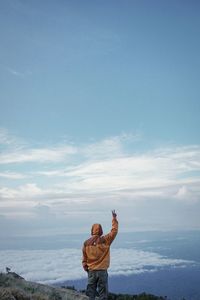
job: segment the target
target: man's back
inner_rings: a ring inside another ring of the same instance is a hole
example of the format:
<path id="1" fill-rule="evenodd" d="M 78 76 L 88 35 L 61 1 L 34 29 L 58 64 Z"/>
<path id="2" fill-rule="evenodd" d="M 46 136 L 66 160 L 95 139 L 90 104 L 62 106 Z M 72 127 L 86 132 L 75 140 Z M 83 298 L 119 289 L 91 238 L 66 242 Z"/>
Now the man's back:
<path id="1" fill-rule="evenodd" d="M 99 224 L 94 224 L 92 227 L 91 234 L 92 232 L 92 237 L 85 241 L 83 247 L 83 267 L 84 269 L 93 270 L 104 270 L 108 269 L 110 262 L 110 246 L 117 234 L 118 230 L 118 222 L 116 218 L 117 217 L 113 217 L 112 223 L 112 227 L 111 231 L 107 235 L 101 236 L 102 230 L 101 225 Z"/>

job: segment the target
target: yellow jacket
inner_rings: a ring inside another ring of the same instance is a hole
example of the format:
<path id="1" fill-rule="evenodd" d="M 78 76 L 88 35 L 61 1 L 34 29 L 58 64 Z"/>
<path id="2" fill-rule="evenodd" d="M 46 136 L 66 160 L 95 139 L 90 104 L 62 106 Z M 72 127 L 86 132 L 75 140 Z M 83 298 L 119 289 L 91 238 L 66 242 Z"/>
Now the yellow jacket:
<path id="1" fill-rule="evenodd" d="M 94 224 L 92 227 L 91 231 L 92 237 L 85 241 L 83 245 L 82 251 L 83 253 L 82 264 L 85 271 L 92 270 L 107 270 L 110 264 L 110 246 L 117 234 L 118 230 L 118 222 L 116 218 L 117 217 L 113 217 L 112 222 L 112 227 L 111 232 L 103 236 L 102 234 L 103 234 L 102 228 L 100 224 Z"/>

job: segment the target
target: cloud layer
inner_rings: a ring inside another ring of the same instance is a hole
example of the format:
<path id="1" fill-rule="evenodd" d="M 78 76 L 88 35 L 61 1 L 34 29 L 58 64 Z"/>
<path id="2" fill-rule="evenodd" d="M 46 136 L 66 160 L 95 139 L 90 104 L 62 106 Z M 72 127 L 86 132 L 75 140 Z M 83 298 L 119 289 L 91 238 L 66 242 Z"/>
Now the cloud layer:
<path id="1" fill-rule="evenodd" d="M 16 251 L 12 250 L 6 251 L 0 251 L 1 259 L 0 271 L 4 271 L 7 266 L 28 280 L 51 284 L 52 283 L 63 282 L 67 280 L 72 280 L 85 278 L 86 274 L 81 267 L 81 253 L 79 249 L 68 248 L 70 249 L 50 250 L 20 250 Z M 112 257 L 110 273 L 111 276 L 118 275 L 123 275 L 138 274 L 146 272 L 152 272 L 162 268 L 181 267 L 195 265 L 195 262 L 186 260 L 166 258 L 156 253 L 131 249 L 121 249 L 112 249 Z"/>

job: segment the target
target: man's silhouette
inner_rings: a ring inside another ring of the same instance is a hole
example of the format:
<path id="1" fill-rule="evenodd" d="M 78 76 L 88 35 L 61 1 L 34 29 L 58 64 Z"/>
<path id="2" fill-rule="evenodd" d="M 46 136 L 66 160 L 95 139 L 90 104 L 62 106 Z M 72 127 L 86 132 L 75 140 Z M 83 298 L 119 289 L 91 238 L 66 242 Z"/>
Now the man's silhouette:
<path id="1" fill-rule="evenodd" d="M 113 209 L 112 214 L 112 228 L 109 234 L 103 235 L 102 225 L 98 224 L 93 224 L 91 231 L 91 238 L 90 238 L 84 242 L 82 251 L 83 255 L 82 263 L 84 270 L 88 272 L 88 282 L 87 289 L 86 293 L 90 300 L 95 300 L 96 291 L 98 288 L 99 300 L 106 300 L 108 295 L 108 276 L 107 269 L 109 268 L 110 260 L 110 246 L 117 234 L 118 230 L 118 226 L 117 215 Z"/>

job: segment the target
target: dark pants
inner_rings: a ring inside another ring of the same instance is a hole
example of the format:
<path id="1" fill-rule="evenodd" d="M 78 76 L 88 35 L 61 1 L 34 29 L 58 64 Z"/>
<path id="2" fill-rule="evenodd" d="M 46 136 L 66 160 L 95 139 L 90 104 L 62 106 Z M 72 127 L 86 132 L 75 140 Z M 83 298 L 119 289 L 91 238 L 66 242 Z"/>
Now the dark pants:
<path id="1" fill-rule="evenodd" d="M 88 282 L 86 294 L 89 298 L 89 300 L 94 300 L 96 295 L 100 296 L 99 297 L 100 300 L 107 300 L 108 296 L 108 275 L 107 270 L 96 270 L 92 271 L 89 271 L 88 274 Z M 98 294 L 97 293 L 98 290 Z"/>

